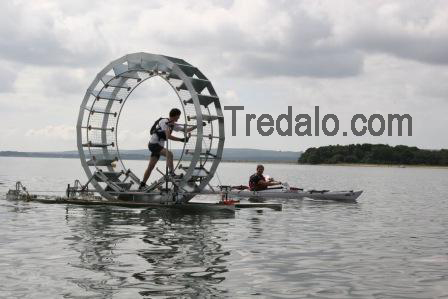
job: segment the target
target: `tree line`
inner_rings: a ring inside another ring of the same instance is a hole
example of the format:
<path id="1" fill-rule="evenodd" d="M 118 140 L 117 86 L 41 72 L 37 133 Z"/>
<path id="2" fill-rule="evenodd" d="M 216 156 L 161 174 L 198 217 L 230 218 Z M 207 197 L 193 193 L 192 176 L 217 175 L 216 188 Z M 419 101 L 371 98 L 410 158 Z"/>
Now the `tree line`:
<path id="1" fill-rule="evenodd" d="M 416 165 L 431 165 L 448 166 L 448 149 L 436 150 L 429 150 L 401 145 L 393 146 L 382 144 L 351 144 L 349 145 L 333 145 L 307 149 L 298 159 L 298 163 L 303 164 L 326 164 L 349 163 L 378 164 Z"/>

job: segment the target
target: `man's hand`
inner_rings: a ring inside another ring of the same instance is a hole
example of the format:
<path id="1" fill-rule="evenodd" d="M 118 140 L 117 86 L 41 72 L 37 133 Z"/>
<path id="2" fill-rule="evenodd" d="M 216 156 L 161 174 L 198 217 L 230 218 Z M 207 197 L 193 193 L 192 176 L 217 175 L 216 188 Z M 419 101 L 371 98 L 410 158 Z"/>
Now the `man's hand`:
<path id="1" fill-rule="evenodd" d="M 197 129 L 198 125 L 191 125 L 193 126 L 189 126 L 186 130 L 187 134 L 188 133 L 196 129 Z M 202 126 L 205 127 L 207 123 L 206 122 L 202 122 Z"/>

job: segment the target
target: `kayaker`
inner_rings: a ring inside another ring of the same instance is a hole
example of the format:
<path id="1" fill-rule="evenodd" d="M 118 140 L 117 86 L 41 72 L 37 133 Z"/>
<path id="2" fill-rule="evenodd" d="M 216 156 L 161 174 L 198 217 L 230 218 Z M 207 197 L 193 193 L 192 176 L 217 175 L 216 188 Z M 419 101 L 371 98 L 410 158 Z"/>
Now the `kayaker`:
<path id="1" fill-rule="evenodd" d="M 173 153 L 165 148 L 164 147 L 166 139 L 187 143 L 190 137 L 179 138 L 172 135 L 172 131 L 183 131 L 187 134 L 198 127 L 196 125 L 185 128 L 185 125 L 176 124 L 181 114 L 180 110 L 174 107 L 169 113 L 169 118 L 159 118 L 153 125 L 150 131 L 151 135 L 148 145 L 148 149 L 150 150 L 151 154 L 148 166 L 144 174 L 143 179 L 138 190 L 144 189 L 151 173 L 158 161 L 161 155 L 165 156 L 166 158 L 169 174 L 175 176 L 173 169 Z"/>
<path id="2" fill-rule="evenodd" d="M 264 190 L 268 189 L 268 187 L 281 185 L 281 182 L 274 181 L 274 180 L 275 179 L 271 178 L 266 179 L 263 175 L 264 170 L 264 166 L 260 164 L 258 164 L 256 169 L 256 173 L 250 176 L 249 183 L 249 187 L 251 191 L 257 191 Z"/>

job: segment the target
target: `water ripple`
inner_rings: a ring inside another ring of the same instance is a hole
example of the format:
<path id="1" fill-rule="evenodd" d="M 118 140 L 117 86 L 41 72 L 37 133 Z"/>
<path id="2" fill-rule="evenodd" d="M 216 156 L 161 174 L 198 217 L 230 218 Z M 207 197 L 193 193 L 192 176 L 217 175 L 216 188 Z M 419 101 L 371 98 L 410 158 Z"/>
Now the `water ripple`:
<path id="1" fill-rule="evenodd" d="M 71 182 L 73 173 L 65 173 L 74 162 L 61 159 L 51 173 L 44 173 L 50 160 L 30 159 L 23 166 L 20 159 L 2 159 L 0 207 L 0 297 L 9 298 L 136 298 L 140 297 L 161 298 L 245 298 L 255 296 L 259 298 L 448 298 L 448 224 L 446 217 L 448 210 L 448 178 L 446 170 L 432 169 L 301 166 L 291 165 L 268 165 L 271 176 L 284 177 L 297 185 L 329 189 L 363 189 L 367 191 L 357 203 L 346 203 L 280 200 L 285 205 L 282 212 L 267 210 L 239 210 L 234 216 L 216 213 L 208 214 L 183 213 L 179 211 L 69 206 L 11 202 L 5 200 L 4 194 L 19 178 L 30 188 L 61 188 L 63 182 Z M 252 172 L 254 164 L 224 164 L 220 166 L 221 181 L 239 184 L 247 178 L 243 174 Z M 26 176 L 20 169 L 31 169 Z"/>

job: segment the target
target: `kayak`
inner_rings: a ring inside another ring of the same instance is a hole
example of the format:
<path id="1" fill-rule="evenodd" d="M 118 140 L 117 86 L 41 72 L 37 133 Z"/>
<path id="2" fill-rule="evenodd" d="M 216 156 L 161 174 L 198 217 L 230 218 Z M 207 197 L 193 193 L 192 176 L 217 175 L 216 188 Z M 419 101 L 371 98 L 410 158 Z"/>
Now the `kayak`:
<path id="1" fill-rule="evenodd" d="M 242 198 L 265 199 L 300 199 L 307 198 L 317 200 L 348 201 L 354 201 L 364 192 L 360 190 L 358 191 L 349 190 L 351 191 L 340 191 L 318 190 L 287 189 L 269 189 L 261 191 L 239 190 L 232 189 L 228 189 L 220 192 L 210 190 L 210 192 L 214 194 L 219 193 L 223 193 L 230 197 Z M 207 193 L 209 190 L 203 190 L 202 193 Z"/>
<path id="2" fill-rule="evenodd" d="M 298 199 L 307 198 L 317 200 L 349 201 L 354 201 L 361 195 L 363 191 L 332 191 L 324 190 L 320 191 L 310 190 L 303 191 L 297 190 L 289 190 L 276 189 L 272 190 L 254 191 L 246 190 L 237 191 L 237 190 L 227 192 L 230 197 L 258 198 L 269 198 L 292 199 Z"/>

